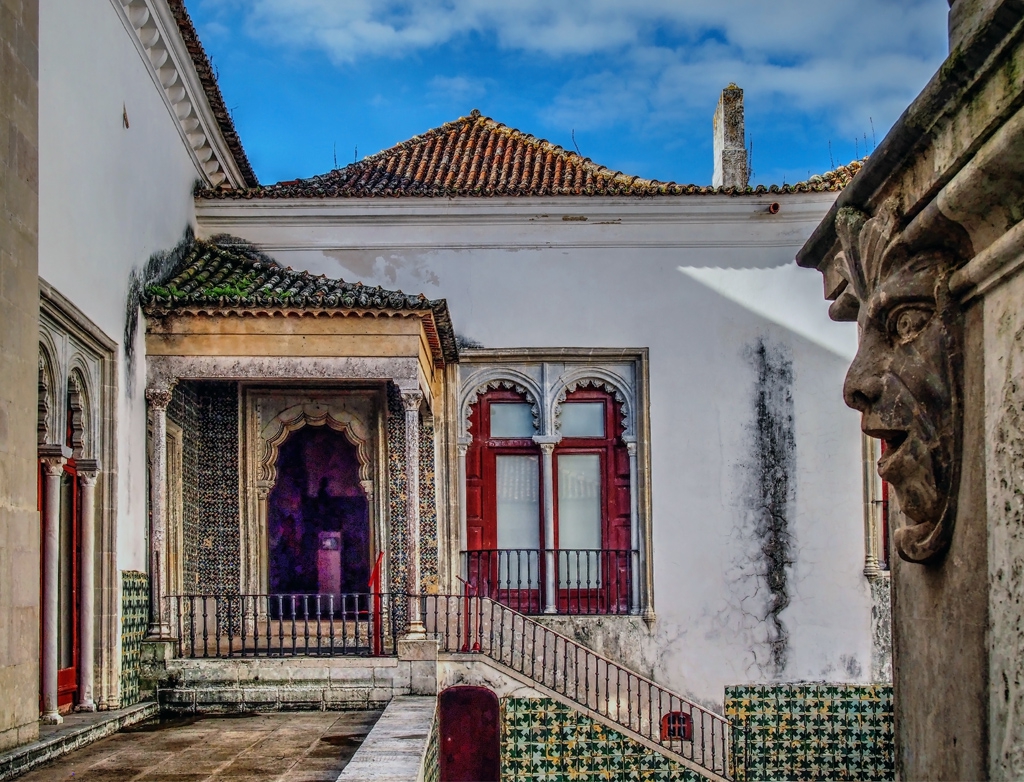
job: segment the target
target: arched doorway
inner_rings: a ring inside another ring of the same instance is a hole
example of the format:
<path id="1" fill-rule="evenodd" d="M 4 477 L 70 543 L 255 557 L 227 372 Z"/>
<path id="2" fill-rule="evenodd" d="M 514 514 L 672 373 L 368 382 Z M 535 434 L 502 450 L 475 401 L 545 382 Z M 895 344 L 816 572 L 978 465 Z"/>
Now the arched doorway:
<path id="1" fill-rule="evenodd" d="M 498 782 L 500 775 L 500 711 L 497 696 L 489 688 L 474 686 L 455 686 L 443 690 L 439 695 L 439 782 Z"/>
<path id="2" fill-rule="evenodd" d="M 342 594 L 366 593 L 371 567 L 371 539 L 368 501 L 360 484 L 358 449 L 344 433 L 328 426 L 307 426 L 293 432 L 279 447 L 276 464 L 277 480 L 267 499 L 268 582 L 270 594 L 334 596 L 335 611 L 343 610 Z M 323 611 L 330 604 L 325 596 Z"/>

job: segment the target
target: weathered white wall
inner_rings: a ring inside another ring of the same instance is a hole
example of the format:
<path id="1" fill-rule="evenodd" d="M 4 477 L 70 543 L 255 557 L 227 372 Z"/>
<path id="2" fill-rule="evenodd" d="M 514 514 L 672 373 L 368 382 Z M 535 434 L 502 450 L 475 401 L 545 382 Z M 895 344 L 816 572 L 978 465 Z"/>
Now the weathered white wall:
<path id="1" fill-rule="evenodd" d="M 820 288 L 799 286 L 788 305 L 798 330 L 787 328 L 785 306 L 770 321 L 741 302 L 753 296 L 750 285 L 737 285 L 737 296 L 728 299 L 677 267 L 755 268 L 750 274 L 785 279 L 796 250 L 828 209 L 831 195 L 781 197 L 783 220 L 766 222 L 764 200 L 710 197 L 611 204 L 601 199 L 539 199 L 506 207 L 493 202 L 364 199 L 340 203 L 206 203 L 197 207 L 201 234 L 228 232 L 258 243 L 287 266 L 448 299 L 456 331 L 489 347 L 648 347 L 650 351 L 650 404 L 656 624 L 651 632 L 636 618 L 584 618 L 571 624 L 589 629 L 587 641 L 685 693 L 720 705 L 724 685 L 771 678 L 864 681 L 870 666 L 870 595 L 862 570 L 864 558 L 859 419 L 842 404 L 841 389 L 848 358 L 820 344 L 849 345 L 848 324 L 832 324 L 820 304 Z M 792 360 L 796 499 L 789 513 L 795 563 L 788 571 L 789 607 L 781 614 L 789 636 L 788 666 L 775 673 L 767 666 L 758 544 L 748 532 L 756 370 L 748 353 L 760 339 Z M 588 220 L 561 220 L 567 210 Z M 781 285 L 765 285 L 777 297 Z"/>
<path id="2" fill-rule="evenodd" d="M 129 395 L 123 346 L 129 276 L 133 269 L 141 269 L 152 254 L 172 248 L 195 218 L 191 191 L 197 172 L 177 127 L 132 38 L 109 0 L 40 0 L 39 274 L 69 299 L 121 347 L 118 382 L 117 423 L 117 500 L 118 568 L 146 569 L 146 470 L 144 378 L 142 360 L 135 361 L 133 387 Z M 122 123 L 127 112 L 129 128 Z"/>

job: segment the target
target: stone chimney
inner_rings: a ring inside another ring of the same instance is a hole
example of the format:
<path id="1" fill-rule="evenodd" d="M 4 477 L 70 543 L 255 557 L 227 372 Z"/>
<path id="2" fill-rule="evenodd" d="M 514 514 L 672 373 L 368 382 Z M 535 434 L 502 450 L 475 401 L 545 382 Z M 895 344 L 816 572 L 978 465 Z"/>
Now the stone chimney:
<path id="1" fill-rule="evenodd" d="M 747 186 L 749 177 L 744 125 L 743 90 L 732 82 L 722 93 L 713 119 L 714 135 L 714 163 L 713 186 L 743 188 Z"/>

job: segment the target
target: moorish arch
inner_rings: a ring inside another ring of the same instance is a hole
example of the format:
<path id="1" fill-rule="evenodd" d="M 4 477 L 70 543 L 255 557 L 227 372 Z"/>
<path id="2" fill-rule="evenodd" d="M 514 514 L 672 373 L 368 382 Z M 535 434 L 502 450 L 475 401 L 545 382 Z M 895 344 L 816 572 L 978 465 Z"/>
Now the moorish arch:
<path id="1" fill-rule="evenodd" d="M 547 414 L 552 426 L 553 433 L 557 434 L 560 430 L 560 417 L 561 407 L 568 395 L 580 388 L 590 387 L 605 391 L 620 405 L 622 417 L 621 423 L 623 428 L 623 441 L 632 441 L 636 438 L 633 392 L 619 375 L 599 367 L 582 367 L 563 374 L 559 379 L 550 399 L 550 407 Z"/>
<path id="2" fill-rule="evenodd" d="M 467 438 L 471 437 L 470 426 L 470 418 L 473 406 L 481 395 L 492 389 L 504 389 L 514 391 L 522 395 L 531 406 L 536 431 L 539 435 L 545 431 L 547 420 L 541 400 L 545 397 L 534 380 L 524 373 L 512 368 L 501 367 L 485 369 L 471 376 L 465 381 L 459 408 L 460 412 L 459 433 L 460 438 Z"/>

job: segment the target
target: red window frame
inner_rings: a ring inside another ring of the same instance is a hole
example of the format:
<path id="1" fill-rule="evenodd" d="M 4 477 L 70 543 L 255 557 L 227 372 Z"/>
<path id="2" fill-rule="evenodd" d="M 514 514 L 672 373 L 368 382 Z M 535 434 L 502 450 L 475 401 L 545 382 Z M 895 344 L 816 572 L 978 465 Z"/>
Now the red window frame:
<path id="1" fill-rule="evenodd" d="M 541 447 L 531 438 L 490 438 L 491 404 L 529 402 L 522 393 L 499 388 L 481 395 L 470 411 L 469 424 L 473 437 L 466 456 L 466 546 L 469 557 L 469 582 L 478 594 L 485 594 L 523 612 L 539 612 L 543 607 L 541 590 L 545 582 L 547 563 L 544 554 L 544 494 Z M 622 406 L 604 389 L 580 388 L 568 394 L 563 404 L 598 401 L 604 404 L 605 433 L 603 437 L 565 437 L 553 448 L 553 470 L 555 546 L 559 552 L 558 485 L 558 457 L 573 454 L 598 454 L 601 460 L 601 553 L 594 555 L 578 554 L 554 555 L 558 613 L 627 613 L 629 608 L 630 577 L 632 569 L 629 456 L 622 435 Z M 519 569 L 536 588 L 518 588 L 501 582 L 499 557 L 505 557 L 506 568 L 516 567 L 508 564 L 508 554 L 497 554 L 497 513 L 496 460 L 499 455 L 531 455 L 537 457 L 539 496 L 538 528 L 539 554 L 524 561 L 524 554 L 517 554 Z M 588 558 L 594 583 L 561 584 L 558 572 L 568 565 L 568 556 Z"/>

